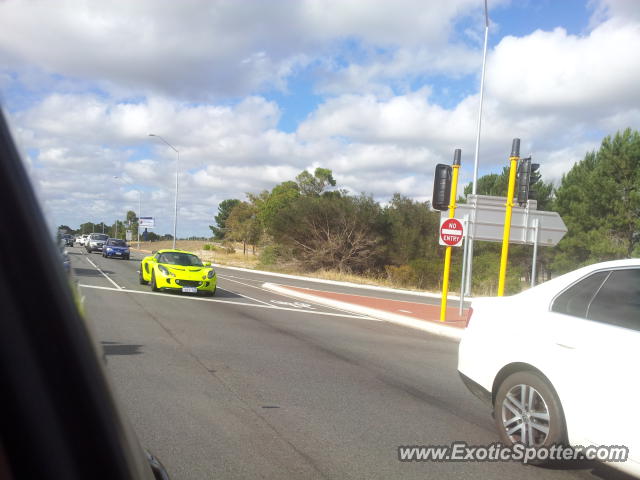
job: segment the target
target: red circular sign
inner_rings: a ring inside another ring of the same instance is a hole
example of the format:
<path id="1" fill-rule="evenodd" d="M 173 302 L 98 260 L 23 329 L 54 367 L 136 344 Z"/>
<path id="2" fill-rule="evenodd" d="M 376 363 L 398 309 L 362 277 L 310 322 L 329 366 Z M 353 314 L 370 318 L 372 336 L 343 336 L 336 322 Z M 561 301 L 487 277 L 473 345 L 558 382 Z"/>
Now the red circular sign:
<path id="1" fill-rule="evenodd" d="M 458 220 L 454 218 L 450 218 L 445 220 L 442 224 L 440 230 L 440 236 L 442 243 L 448 246 L 456 246 L 460 244 L 462 240 L 463 236 L 463 227 L 462 223 Z"/>

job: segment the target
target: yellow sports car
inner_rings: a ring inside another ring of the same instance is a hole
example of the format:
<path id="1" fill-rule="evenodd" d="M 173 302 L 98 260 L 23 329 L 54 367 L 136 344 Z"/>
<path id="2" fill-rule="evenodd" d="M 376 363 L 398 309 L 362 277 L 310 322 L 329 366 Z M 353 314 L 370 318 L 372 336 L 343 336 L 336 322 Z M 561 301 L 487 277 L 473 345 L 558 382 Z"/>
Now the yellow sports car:
<path id="1" fill-rule="evenodd" d="M 145 257 L 140 264 L 139 278 L 140 284 L 150 284 L 153 291 L 167 290 L 188 293 L 202 293 L 209 296 L 214 296 L 217 285 L 217 276 L 210 262 L 202 262 L 199 257 L 192 253 L 182 250 L 167 249 L 157 251 L 153 255 Z"/>

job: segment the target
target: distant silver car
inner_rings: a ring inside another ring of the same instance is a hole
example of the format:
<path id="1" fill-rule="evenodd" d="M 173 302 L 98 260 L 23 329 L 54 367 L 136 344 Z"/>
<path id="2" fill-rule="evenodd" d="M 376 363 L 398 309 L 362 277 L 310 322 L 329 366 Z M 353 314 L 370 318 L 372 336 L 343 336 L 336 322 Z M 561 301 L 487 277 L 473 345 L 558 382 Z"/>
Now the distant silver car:
<path id="1" fill-rule="evenodd" d="M 104 245 L 109 238 L 108 234 L 96 233 L 92 233 L 85 241 L 85 247 L 88 253 L 91 253 L 95 251 L 99 251 L 102 252 Z"/>

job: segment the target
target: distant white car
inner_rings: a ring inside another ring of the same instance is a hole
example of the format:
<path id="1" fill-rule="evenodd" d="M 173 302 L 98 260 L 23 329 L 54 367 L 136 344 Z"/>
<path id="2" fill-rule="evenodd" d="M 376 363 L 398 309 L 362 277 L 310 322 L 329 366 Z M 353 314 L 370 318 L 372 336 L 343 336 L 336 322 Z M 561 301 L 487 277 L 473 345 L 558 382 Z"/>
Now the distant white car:
<path id="1" fill-rule="evenodd" d="M 527 446 L 540 447 L 561 443 L 573 446 L 598 446 L 621 445 L 629 448 L 629 460 L 608 465 L 640 477 L 640 371 L 640 259 L 630 259 L 596 264 L 568 273 L 514 296 L 473 300 L 470 320 L 459 347 L 458 370 L 463 381 L 474 394 L 490 402 L 501 441 L 506 444 L 522 443 Z"/>

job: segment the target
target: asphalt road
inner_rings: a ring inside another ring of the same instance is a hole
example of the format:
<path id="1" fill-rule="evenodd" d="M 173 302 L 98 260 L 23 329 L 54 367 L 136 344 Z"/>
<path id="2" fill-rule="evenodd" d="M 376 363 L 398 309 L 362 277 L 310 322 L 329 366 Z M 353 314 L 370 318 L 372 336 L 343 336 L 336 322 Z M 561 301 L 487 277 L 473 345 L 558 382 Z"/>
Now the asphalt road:
<path id="1" fill-rule="evenodd" d="M 138 284 L 139 261 L 105 259 L 76 247 L 68 250 L 96 339 L 103 347 L 113 385 L 144 446 L 161 458 L 173 479 L 325 478 L 346 479 L 438 478 L 571 479 L 627 478 L 605 467 L 585 465 L 578 469 L 550 470 L 510 463 L 407 463 L 398 461 L 398 445 L 446 445 L 459 440 L 472 445 L 489 445 L 498 440 L 488 409 L 465 389 L 456 372 L 457 344 L 447 339 L 282 296 L 260 288 L 264 281 L 288 282 L 258 274 L 218 268 L 218 293 L 212 299 L 151 292 L 149 287 Z"/>

